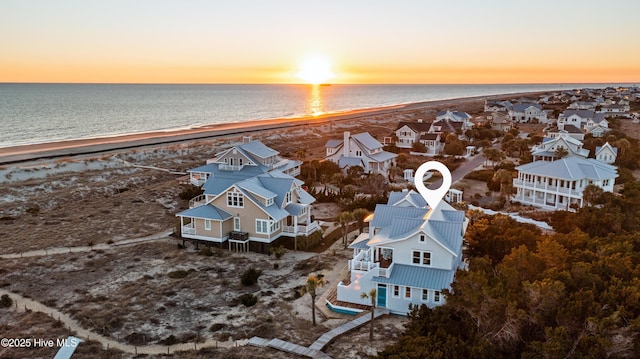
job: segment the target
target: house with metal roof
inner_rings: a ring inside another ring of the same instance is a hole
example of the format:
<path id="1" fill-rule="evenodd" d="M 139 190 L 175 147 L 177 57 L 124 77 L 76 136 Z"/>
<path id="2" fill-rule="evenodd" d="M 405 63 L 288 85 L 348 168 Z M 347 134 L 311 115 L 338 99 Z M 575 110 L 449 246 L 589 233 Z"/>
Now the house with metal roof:
<path id="1" fill-rule="evenodd" d="M 343 140 L 329 140 L 326 145 L 326 155 L 325 159 L 333 162 L 339 165 L 341 169 L 345 170 L 354 166 L 361 166 L 366 173 L 374 173 L 381 174 L 388 178 L 388 169 L 392 166 L 397 155 L 383 150 L 383 145 L 367 132 L 352 135 L 347 131 L 344 133 Z"/>
<path id="2" fill-rule="evenodd" d="M 301 187 L 303 182 L 282 170 L 295 173 L 296 166 L 300 163 L 279 157 L 278 152 L 257 141 L 234 146 L 220 153 L 206 164 L 189 171 L 191 182 L 203 187 L 203 194 L 191 200 L 188 209 L 177 214 L 180 219 L 181 237 L 214 244 L 233 250 L 246 251 L 250 250 L 259 252 L 268 253 L 270 247 L 289 237 L 308 235 L 321 229 L 317 222 L 311 220 L 311 203 L 316 200 Z"/>
<path id="3" fill-rule="evenodd" d="M 556 151 L 562 148 L 567 151 L 566 156 L 571 157 L 587 158 L 589 154 L 589 150 L 582 147 L 583 143 L 575 138 L 565 131 L 556 133 L 557 137 L 550 138 L 546 137 L 540 144 L 532 147 L 531 152 L 533 156 L 533 161 L 543 160 L 548 161 L 553 161 L 559 158 Z"/>
<path id="4" fill-rule="evenodd" d="M 618 149 L 607 142 L 602 146 L 597 146 L 595 152 L 595 157 L 598 161 L 609 164 L 613 164 L 616 160 L 618 153 Z"/>
<path id="5" fill-rule="evenodd" d="M 442 305 L 445 301 L 442 291 L 450 288 L 457 270 L 465 267 L 462 257 L 462 249 L 464 234 L 469 223 L 463 211 L 456 210 L 443 200 L 434 208 L 429 208 L 423 198 L 417 199 L 418 194 L 412 191 L 392 193 L 387 204 L 378 204 L 372 217 L 368 220 L 369 226 L 368 232 L 360 235 L 350 246 L 353 250 L 353 257 L 348 261 L 349 279 L 338 284 L 335 303 L 331 303 L 330 307 L 338 310 L 355 305 L 370 305 L 370 299 L 360 297 L 361 293 L 368 293 L 372 289 L 376 289 L 376 306 L 389 309 L 391 313 L 404 315 L 408 313 L 410 304 L 424 304 L 430 307 Z"/>
<path id="6" fill-rule="evenodd" d="M 514 122 L 525 123 L 530 123 L 534 122 L 545 123 L 548 121 L 547 117 L 547 113 L 542 108 L 542 106 L 536 103 L 518 103 L 511 106 L 508 111 L 509 115 Z"/>
<path id="7" fill-rule="evenodd" d="M 544 161 L 536 161 L 516 167 L 519 176 L 513 180 L 513 186 L 516 190 L 516 195 L 512 200 L 521 203 L 552 210 L 569 210 L 575 207 L 580 208 L 584 205 L 583 192 L 586 186 L 592 184 L 601 188 L 606 192 L 612 192 L 615 180 L 618 176 L 616 167 L 591 158 L 567 157 L 552 162 Z"/>

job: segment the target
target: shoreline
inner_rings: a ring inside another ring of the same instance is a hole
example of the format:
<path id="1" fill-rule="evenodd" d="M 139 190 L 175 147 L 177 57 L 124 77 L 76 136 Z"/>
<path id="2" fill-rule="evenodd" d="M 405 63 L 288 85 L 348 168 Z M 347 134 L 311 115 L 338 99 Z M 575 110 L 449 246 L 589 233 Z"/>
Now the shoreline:
<path id="1" fill-rule="evenodd" d="M 465 97 L 409 103 L 334 112 L 315 116 L 311 115 L 296 117 L 290 117 L 201 125 L 187 129 L 163 130 L 108 136 L 11 146 L 0 148 L 0 164 L 10 164 L 42 159 L 99 153 L 109 151 L 118 150 L 212 138 L 231 135 L 239 135 L 267 130 L 288 129 L 302 126 L 322 124 L 337 121 L 344 121 L 362 118 L 368 116 L 377 116 L 400 112 L 427 109 L 460 103 L 514 96 L 537 95 L 547 93 L 551 91 L 542 91 Z"/>

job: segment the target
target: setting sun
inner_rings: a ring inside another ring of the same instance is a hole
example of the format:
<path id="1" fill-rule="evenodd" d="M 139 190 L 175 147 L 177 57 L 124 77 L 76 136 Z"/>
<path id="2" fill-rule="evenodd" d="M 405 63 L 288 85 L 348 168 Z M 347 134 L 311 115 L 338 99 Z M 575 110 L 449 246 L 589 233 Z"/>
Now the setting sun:
<path id="1" fill-rule="evenodd" d="M 299 65 L 299 71 L 296 75 L 298 78 L 310 84 L 319 84 L 324 83 L 336 76 L 332 71 L 330 62 L 327 57 L 320 55 L 306 57 Z"/>

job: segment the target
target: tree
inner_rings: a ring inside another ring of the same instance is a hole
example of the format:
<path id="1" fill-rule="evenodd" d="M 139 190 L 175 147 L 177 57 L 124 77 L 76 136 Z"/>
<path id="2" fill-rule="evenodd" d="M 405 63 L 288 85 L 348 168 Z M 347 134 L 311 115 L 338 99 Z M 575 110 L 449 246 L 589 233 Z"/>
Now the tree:
<path id="1" fill-rule="evenodd" d="M 394 182 L 395 177 L 402 176 L 403 174 L 403 170 L 399 167 L 393 166 L 389 168 L 389 182 L 392 183 Z"/>
<path id="2" fill-rule="evenodd" d="M 485 159 L 492 162 L 492 166 L 493 164 L 495 167 L 495 163 L 500 161 L 505 158 L 505 156 L 503 152 L 497 149 L 492 148 L 488 148 L 483 151 L 483 155 Z M 485 167 L 486 165 L 486 161 L 485 162 Z"/>
<path id="3" fill-rule="evenodd" d="M 417 141 L 412 144 L 412 151 L 414 152 L 418 152 L 422 153 L 426 152 L 426 145 L 418 141 Z"/>
<path id="4" fill-rule="evenodd" d="M 347 233 L 348 225 L 352 220 L 353 222 L 353 215 L 352 213 L 347 211 L 342 211 L 338 216 L 336 220 L 341 226 L 343 230 L 343 244 L 346 249 L 347 243 Z"/>
<path id="5" fill-rule="evenodd" d="M 326 280 L 322 277 L 319 277 L 313 274 L 307 278 L 306 285 L 302 287 L 301 293 L 302 295 L 309 294 L 312 300 L 311 302 L 312 310 L 312 322 L 313 326 L 316 326 L 315 305 L 316 295 L 317 297 L 316 289 L 322 287 L 326 284 Z"/>
<path id="6" fill-rule="evenodd" d="M 457 140 L 445 144 L 444 149 L 444 153 L 448 155 L 460 155 L 464 154 L 464 146 L 461 141 Z"/>
<path id="7" fill-rule="evenodd" d="M 359 234 L 363 233 L 364 223 L 364 219 L 369 215 L 369 211 L 363 208 L 358 208 L 354 210 L 353 210 L 352 214 L 355 221 L 357 221 L 359 229 Z"/>
<path id="8" fill-rule="evenodd" d="M 397 166 L 404 169 L 407 165 L 408 163 L 408 159 L 409 159 L 406 153 L 400 153 L 396 158 L 396 162 Z"/>
<path id="9" fill-rule="evenodd" d="M 601 199 L 604 192 L 605 191 L 601 188 L 593 184 L 589 184 L 584 188 L 583 193 L 583 199 L 587 204 L 592 205 L 599 204 Z"/>
<path id="10" fill-rule="evenodd" d="M 513 174 L 511 171 L 504 169 L 500 169 L 493 175 L 493 181 L 500 183 L 500 193 L 506 196 L 507 200 L 511 199 L 510 198 L 513 185 Z"/>
<path id="11" fill-rule="evenodd" d="M 371 302 L 371 315 L 370 326 L 369 341 L 373 341 L 374 318 L 374 314 L 376 306 L 376 302 L 377 290 L 373 287 L 369 292 L 369 293 L 362 292 L 360 296 L 360 297 L 364 299 L 366 298 L 370 298 Z"/>
<path id="12" fill-rule="evenodd" d="M 296 158 L 300 160 L 304 161 L 307 155 L 307 153 L 305 149 L 301 149 L 297 151 L 296 152 Z"/>
<path id="13" fill-rule="evenodd" d="M 566 148 L 562 146 L 557 146 L 554 152 L 554 157 L 558 159 L 560 159 L 566 157 L 569 153 L 569 152 Z"/>

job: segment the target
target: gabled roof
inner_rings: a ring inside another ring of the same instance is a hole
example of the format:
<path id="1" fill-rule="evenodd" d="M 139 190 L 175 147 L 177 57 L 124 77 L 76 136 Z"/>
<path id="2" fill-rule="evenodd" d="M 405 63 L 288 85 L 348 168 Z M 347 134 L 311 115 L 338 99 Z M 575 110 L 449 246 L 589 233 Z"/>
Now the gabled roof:
<path id="1" fill-rule="evenodd" d="M 338 164 L 340 168 L 352 167 L 359 166 L 364 168 L 365 166 L 363 161 L 362 158 L 356 157 L 349 157 L 341 156 Z"/>
<path id="2" fill-rule="evenodd" d="M 513 104 L 510 109 L 515 112 L 523 112 L 530 107 L 534 107 L 540 111 L 542 110 L 542 106 L 536 103 L 516 103 L 518 104 Z"/>
<path id="3" fill-rule="evenodd" d="M 420 140 L 424 140 L 429 141 L 427 140 L 433 141 L 438 139 L 439 135 L 438 133 L 425 133 L 427 134 L 423 134 L 420 138 Z"/>
<path id="4" fill-rule="evenodd" d="M 329 139 L 325 146 L 327 148 L 336 148 L 342 145 L 343 145 L 343 140 L 339 139 Z"/>
<path id="5" fill-rule="evenodd" d="M 223 221 L 229 219 L 233 215 L 211 204 L 206 204 L 201 206 L 200 206 L 189 209 L 178 213 L 176 216 L 188 217 L 218 221 Z"/>
<path id="6" fill-rule="evenodd" d="M 398 130 L 405 126 L 409 127 L 412 130 L 417 133 L 425 132 L 429 132 L 428 131 L 431 125 L 431 122 L 408 122 L 400 121 L 396 129 L 397 130 Z"/>
<path id="7" fill-rule="evenodd" d="M 569 180 L 589 179 L 593 180 L 612 179 L 618 177 L 616 166 L 609 165 L 594 159 L 586 159 L 575 157 L 567 157 L 552 162 L 544 161 L 538 161 L 526 164 L 516 167 L 516 170 L 526 173 L 555 178 Z"/>
<path id="8" fill-rule="evenodd" d="M 373 277 L 372 281 L 380 283 L 384 283 L 410 287 L 436 290 L 440 290 L 450 288 L 450 283 L 454 281 L 455 270 L 448 270 L 425 267 L 420 266 L 406 265 L 395 263 L 393 269 L 389 278 L 383 277 Z"/>
<path id="9" fill-rule="evenodd" d="M 383 162 L 397 157 L 397 154 L 385 151 L 382 151 L 377 153 L 366 156 L 378 162 Z"/>
<path id="10" fill-rule="evenodd" d="M 355 140 L 366 148 L 370 150 L 378 149 L 383 147 L 382 144 L 373 137 L 367 132 L 351 135 L 351 138 Z"/>
<path id="11" fill-rule="evenodd" d="M 241 181 L 251 178 L 264 173 L 268 171 L 268 168 L 264 166 L 245 166 L 241 169 L 236 171 L 229 171 L 219 170 L 217 162 L 208 165 L 199 167 L 190 171 L 196 171 L 202 167 L 206 167 L 211 171 L 207 171 L 212 174 L 203 186 L 204 194 L 207 194 L 216 196 L 225 191 L 234 184 Z"/>
<path id="12" fill-rule="evenodd" d="M 401 202 L 405 202 L 416 208 L 427 208 L 427 203 L 422 195 L 412 190 L 405 192 L 401 192 L 395 191 L 390 193 L 388 198 L 387 205 L 394 206 L 398 206 Z"/>
<path id="13" fill-rule="evenodd" d="M 267 158 L 279 154 L 279 152 L 265 145 L 261 142 L 256 140 L 248 143 L 242 144 L 236 147 L 241 149 L 252 154 L 252 155 L 256 156 L 260 158 Z"/>
<path id="14" fill-rule="evenodd" d="M 597 156 L 599 152 L 604 151 L 602 150 L 608 149 L 614 153 L 616 155 L 618 154 L 618 150 L 617 147 L 615 147 L 611 146 L 607 141 L 603 146 L 597 146 L 595 151 L 595 155 Z"/>
<path id="15" fill-rule="evenodd" d="M 562 116 L 565 118 L 568 118 L 574 115 L 575 115 L 583 119 L 593 119 L 595 115 L 595 111 L 594 110 L 572 109 L 567 109 L 562 112 Z"/>
<path id="16" fill-rule="evenodd" d="M 452 121 L 457 122 L 463 122 L 466 120 L 470 119 L 471 117 L 468 113 L 461 111 L 442 111 L 438 112 L 437 117 L 448 116 Z"/>

